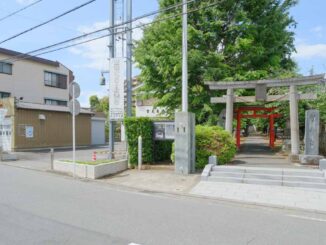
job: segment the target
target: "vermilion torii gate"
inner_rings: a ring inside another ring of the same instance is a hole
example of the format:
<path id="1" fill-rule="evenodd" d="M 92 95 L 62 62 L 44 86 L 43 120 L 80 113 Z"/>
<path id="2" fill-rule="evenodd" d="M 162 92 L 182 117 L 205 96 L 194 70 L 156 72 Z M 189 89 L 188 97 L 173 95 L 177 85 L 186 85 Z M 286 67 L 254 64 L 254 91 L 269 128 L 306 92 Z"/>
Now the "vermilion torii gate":
<path id="1" fill-rule="evenodd" d="M 268 102 L 289 100 L 290 108 L 291 139 L 291 154 L 295 156 L 299 154 L 300 147 L 299 132 L 298 107 L 298 100 L 303 99 L 315 99 L 317 98 L 316 94 L 311 93 L 305 94 L 299 94 L 297 90 L 297 86 L 307 85 L 326 84 L 325 74 L 319 74 L 321 75 L 306 76 L 294 78 L 250 81 L 226 81 L 214 82 L 208 81 L 204 83 L 212 90 L 227 90 L 227 95 L 224 97 L 215 97 L 211 98 L 211 103 L 226 103 L 226 118 L 225 129 L 231 133 L 233 132 L 233 128 L 232 124 L 233 120 L 234 102 Z M 274 87 L 289 87 L 289 93 L 284 95 L 277 95 L 271 96 L 267 95 L 267 88 L 271 88 Z M 238 97 L 234 95 L 234 89 L 256 89 L 256 96 L 250 96 Z"/>
<path id="2" fill-rule="evenodd" d="M 252 107 L 241 107 L 236 110 L 237 120 L 236 141 L 237 147 L 239 150 L 241 143 L 240 139 L 241 137 L 241 119 L 244 118 L 268 118 L 269 120 L 269 135 L 270 137 L 269 142 L 269 146 L 274 149 L 275 138 L 275 134 L 274 119 L 277 118 L 281 117 L 281 114 L 276 113 L 272 113 L 278 108 L 272 107 L 268 108 L 264 107 L 250 106 Z M 245 114 L 242 112 L 248 112 L 246 111 L 254 112 L 250 114 Z M 265 114 L 258 113 L 256 113 L 261 111 L 265 112 L 263 113 Z"/>

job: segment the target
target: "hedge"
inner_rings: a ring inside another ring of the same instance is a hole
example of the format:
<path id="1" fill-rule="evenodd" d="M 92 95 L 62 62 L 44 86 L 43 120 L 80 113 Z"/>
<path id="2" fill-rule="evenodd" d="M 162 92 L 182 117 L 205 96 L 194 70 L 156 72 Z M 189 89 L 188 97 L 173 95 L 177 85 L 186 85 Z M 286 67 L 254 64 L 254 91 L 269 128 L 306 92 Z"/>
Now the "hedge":
<path id="1" fill-rule="evenodd" d="M 206 126 L 198 125 L 195 130 L 196 138 L 196 169 L 203 169 L 208 162 L 209 155 L 217 155 L 219 164 L 224 164 L 230 161 L 234 156 L 236 152 L 236 147 L 235 142 L 231 134 L 224 130 L 220 127 L 216 126 Z M 175 158 L 174 151 L 174 144 L 173 147 L 171 156 L 171 160 L 174 162 Z"/>
<path id="2" fill-rule="evenodd" d="M 134 167 L 138 162 L 138 137 L 142 135 L 142 145 L 143 153 L 142 157 L 144 163 L 149 163 L 153 162 L 153 123 L 151 119 L 142 117 L 137 118 L 133 117 L 125 118 L 124 122 L 126 133 L 128 145 L 130 164 Z"/>
<path id="3" fill-rule="evenodd" d="M 169 140 L 165 141 L 154 141 L 154 161 L 156 162 L 170 160 L 170 156 L 172 152 L 172 145 L 174 141 L 172 140 Z"/>

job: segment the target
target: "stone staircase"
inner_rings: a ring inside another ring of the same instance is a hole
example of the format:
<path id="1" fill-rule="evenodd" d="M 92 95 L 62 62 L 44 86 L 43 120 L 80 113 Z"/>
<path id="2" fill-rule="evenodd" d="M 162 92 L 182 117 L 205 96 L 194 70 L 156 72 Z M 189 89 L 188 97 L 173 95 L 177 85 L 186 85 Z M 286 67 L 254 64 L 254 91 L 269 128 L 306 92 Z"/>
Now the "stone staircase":
<path id="1" fill-rule="evenodd" d="M 210 170 L 206 170 L 206 174 L 203 179 L 209 181 L 239 183 L 252 184 L 265 185 L 286 186 L 290 187 L 311 188 L 326 189 L 326 179 L 323 171 L 315 169 L 302 169 L 280 168 L 247 167 L 229 166 L 210 166 Z M 205 169 L 203 173 L 204 175 Z"/>

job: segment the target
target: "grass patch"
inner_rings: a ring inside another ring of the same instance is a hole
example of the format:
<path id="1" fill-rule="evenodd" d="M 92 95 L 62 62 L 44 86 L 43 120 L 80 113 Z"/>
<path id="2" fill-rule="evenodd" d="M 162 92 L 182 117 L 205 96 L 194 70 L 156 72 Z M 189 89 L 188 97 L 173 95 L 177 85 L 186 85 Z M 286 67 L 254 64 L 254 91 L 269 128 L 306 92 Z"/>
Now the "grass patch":
<path id="1" fill-rule="evenodd" d="M 114 161 L 110 160 L 105 160 L 104 158 L 104 160 L 88 161 L 76 161 L 77 164 L 92 165 L 97 165 L 107 163 L 111 163 Z M 74 161 L 70 160 L 62 160 L 63 162 L 67 162 L 71 163 Z"/>

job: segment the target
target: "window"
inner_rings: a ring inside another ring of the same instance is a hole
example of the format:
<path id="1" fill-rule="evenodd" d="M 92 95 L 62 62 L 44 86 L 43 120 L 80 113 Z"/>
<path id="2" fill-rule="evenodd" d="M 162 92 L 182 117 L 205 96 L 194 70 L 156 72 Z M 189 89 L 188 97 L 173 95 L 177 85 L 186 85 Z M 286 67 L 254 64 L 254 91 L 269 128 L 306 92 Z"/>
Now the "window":
<path id="1" fill-rule="evenodd" d="M 1 92 L 0 90 L 0 99 L 5 98 L 6 98 L 10 97 L 10 93 L 6 92 Z"/>
<path id="2" fill-rule="evenodd" d="M 11 75 L 12 75 L 12 64 L 7 63 L 3 62 L 0 62 L 0 73 Z"/>
<path id="3" fill-rule="evenodd" d="M 47 86 L 49 86 L 63 89 L 67 89 L 67 75 L 65 75 L 49 72 L 45 72 L 44 75 L 44 84 Z"/>
<path id="4" fill-rule="evenodd" d="M 52 105 L 63 106 L 67 106 L 67 101 L 58 100 L 52 99 L 44 99 L 44 103 L 47 105 Z"/>

